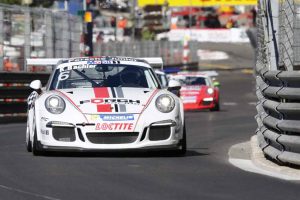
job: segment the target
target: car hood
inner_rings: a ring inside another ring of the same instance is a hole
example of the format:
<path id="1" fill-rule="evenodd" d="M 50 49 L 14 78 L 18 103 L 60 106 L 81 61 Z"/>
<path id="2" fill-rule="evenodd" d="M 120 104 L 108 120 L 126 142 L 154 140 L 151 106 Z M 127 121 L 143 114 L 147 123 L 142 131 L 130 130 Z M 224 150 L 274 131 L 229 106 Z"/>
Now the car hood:
<path id="1" fill-rule="evenodd" d="M 79 109 L 80 109 L 82 113 L 87 114 L 110 113 L 141 113 L 145 106 L 150 100 L 154 94 L 155 90 L 150 89 L 146 88 L 121 88 L 117 87 L 113 88 L 103 87 L 97 88 L 82 88 L 68 89 L 56 90 L 71 103 Z"/>
<path id="2" fill-rule="evenodd" d="M 180 91 L 182 95 L 188 95 L 186 96 L 192 95 L 196 95 L 200 93 L 201 93 L 201 91 L 205 90 L 209 87 L 205 85 L 188 85 L 186 86 L 182 86 Z"/>

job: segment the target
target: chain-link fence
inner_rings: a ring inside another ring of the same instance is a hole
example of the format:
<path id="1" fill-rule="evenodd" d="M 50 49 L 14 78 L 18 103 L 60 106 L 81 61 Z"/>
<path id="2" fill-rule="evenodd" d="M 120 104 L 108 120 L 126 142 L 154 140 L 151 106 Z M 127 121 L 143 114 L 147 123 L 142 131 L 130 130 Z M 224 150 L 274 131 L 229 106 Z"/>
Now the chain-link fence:
<path id="1" fill-rule="evenodd" d="M 80 17 L 70 15 L 62 11 L 53 11 L 41 8 L 33 8 L 17 6 L 8 6 L 4 4 L 0 4 L 0 71 L 39 71 L 44 70 L 34 68 L 24 69 L 24 65 L 25 59 L 30 57 L 32 58 L 39 57 L 37 58 L 54 57 L 69 57 L 80 56 L 80 39 L 82 31 L 82 22 Z"/>
<path id="2" fill-rule="evenodd" d="M 259 41 L 257 58 L 256 71 L 257 74 L 256 79 L 257 88 L 256 92 L 258 99 L 256 120 L 258 125 L 257 133 L 259 144 L 266 156 L 283 164 L 289 164 L 300 165 L 300 84 L 300 0 L 287 0 L 283 1 L 277 0 L 259 0 L 258 24 L 258 41 Z"/>
<path id="3" fill-rule="evenodd" d="M 183 63 L 183 59 L 184 43 L 182 42 L 160 41 L 137 41 L 133 42 L 116 42 L 104 43 L 100 44 L 96 43 L 94 46 L 94 56 L 118 56 L 139 57 L 162 57 L 165 65 L 177 65 Z M 188 57 L 188 63 L 197 63 L 199 58 L 197 54 L 197 50 L 200 49 L 200 43 L 196 41 L 190 41 L 187 46 L 189 50 Z"/>

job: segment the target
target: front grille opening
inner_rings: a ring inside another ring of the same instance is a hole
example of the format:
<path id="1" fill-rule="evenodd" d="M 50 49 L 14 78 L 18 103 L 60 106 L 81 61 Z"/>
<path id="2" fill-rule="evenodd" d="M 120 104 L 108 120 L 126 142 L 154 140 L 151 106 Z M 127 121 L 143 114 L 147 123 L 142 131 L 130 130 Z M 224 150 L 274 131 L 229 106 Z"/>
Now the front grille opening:
<path id="1" fill-rule="evenodd" d="M 85 140 L 82 134 L 82 132 L 80 128 L 77 128 L 77 131 L 79 139 L 83 142 L 85 142 Z"/>
<path id="2" fill-rule="evenodd" d="M 147 128 L 144 128 L 140 141 L 143 141 L 146 137 L 147 132 Z"/>
<path id="3" fill-rule="evenodd" d="M 137 132 L 88 132 L 90 133 L 86 133 L 86 135 L 88 139 L 91 143 L 98 144 L 121 144 L 132 143 L 136 141 L 139 133 Z"/>
<path id="4" fill-rule="evenodd" d="M 169 126 L 153 126 L 155 127 L 150 127 L 149 136 L 149 140 L 153 141 L 164 140 L 168 139 L 170 137 L 171 131 L 171 127 Z"/>
<path id="5" fill-rule="evenodd" d="M 75 130 L 74 128 L 64 127 L 54 127 L 52 133 L 53 137 L 58 141 L 69 142 L 74 142 L 76 138 L 75 137 Z"/>
<path id="6" fill-rule="evenodd" d="M 200 104 L 202 103 L 202 105 L 207 106 L 211 104 L 213 102 L 211 101 L 202 101 Z"/>

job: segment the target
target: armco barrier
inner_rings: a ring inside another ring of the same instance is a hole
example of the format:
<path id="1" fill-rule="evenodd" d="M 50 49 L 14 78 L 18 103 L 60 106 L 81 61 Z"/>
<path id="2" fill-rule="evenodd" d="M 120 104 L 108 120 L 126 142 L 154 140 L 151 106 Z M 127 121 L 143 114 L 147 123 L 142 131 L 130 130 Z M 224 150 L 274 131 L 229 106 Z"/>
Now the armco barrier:
<path id="1" fill-rule="evenodd" d="M 22 72 L 18 73 L 12 73 L 0 72 L 0 123 L 13 122 L 17 122 L 24 121 L 26 117 L 27 105 L 27 98 L 32 90 L 29 87 L 30 82 L 37 79 L 41 80 L 44 86 L 47 82 L 49 77 L 49 73 L 26 73 Z"/>

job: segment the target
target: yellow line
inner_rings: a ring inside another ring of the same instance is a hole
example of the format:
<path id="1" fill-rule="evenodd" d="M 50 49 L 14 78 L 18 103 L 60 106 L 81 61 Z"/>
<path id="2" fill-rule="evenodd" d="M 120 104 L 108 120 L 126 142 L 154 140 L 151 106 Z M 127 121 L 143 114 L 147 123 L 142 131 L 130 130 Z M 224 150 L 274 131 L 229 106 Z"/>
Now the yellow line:
<path id="1" fill-rule="evenodd" d="M 214 64 L 199 64 L 199 68 L 204 67 L 202 68 L 208 67 L 206 68 L 211 68 L 226 69 L 231 69 L 233 68 L 228 65 Z"/>
<path id="2" fill-rule="evenodd" d="M 253 74 L 255 72 L 251 69 L 244 69 L 243 71 L 242 69 L 242 73 L 247 74 Z"/>

